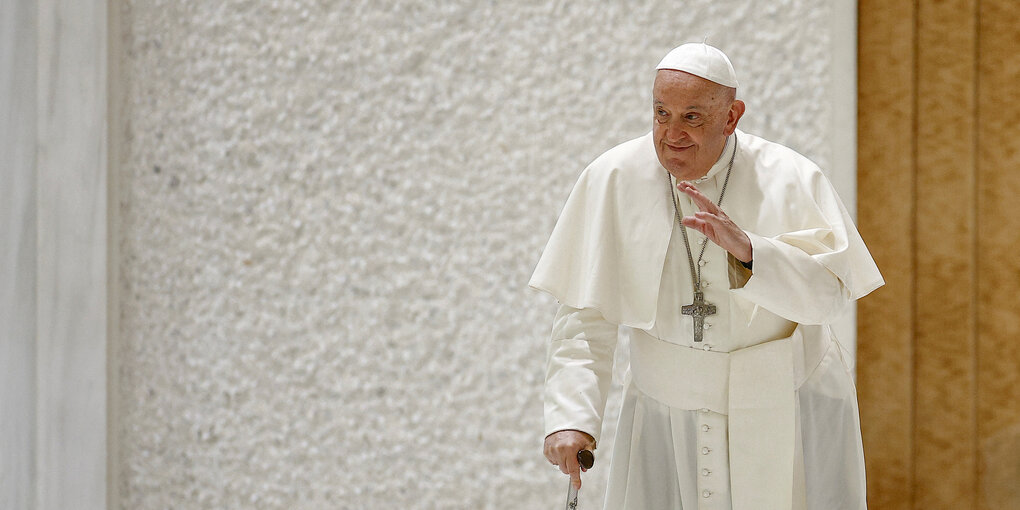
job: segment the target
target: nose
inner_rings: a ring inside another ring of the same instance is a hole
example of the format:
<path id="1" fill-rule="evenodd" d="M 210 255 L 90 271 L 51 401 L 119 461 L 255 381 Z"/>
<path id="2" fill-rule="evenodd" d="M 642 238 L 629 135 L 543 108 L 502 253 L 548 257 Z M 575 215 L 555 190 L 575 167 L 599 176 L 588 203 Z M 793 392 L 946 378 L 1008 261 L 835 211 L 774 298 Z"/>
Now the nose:
<path id="1" fill-rule="evenodd" d="M 688 135 L 681 124 L 670 119 L 666 127 L 665 138 L 669 143 L 678 142 L 684 140 Z"/>

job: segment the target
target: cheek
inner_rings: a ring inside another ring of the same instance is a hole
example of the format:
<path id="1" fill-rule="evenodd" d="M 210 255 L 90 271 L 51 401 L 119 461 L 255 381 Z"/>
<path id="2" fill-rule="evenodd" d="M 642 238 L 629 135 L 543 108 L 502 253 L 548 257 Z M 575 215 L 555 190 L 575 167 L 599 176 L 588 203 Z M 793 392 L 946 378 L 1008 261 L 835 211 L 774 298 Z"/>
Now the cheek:
<path id="1" fill-rule="evenodd" d="M 654 119 L 653 120 L 653 131 L 652 129 L 654 139 L 658 140 L 662 138 L 665 134 L 666 130 L 666 125 L 661 123 Z"/>
<path id="2" fill-rule="evenodd" d="M 689 139 L 694 145 L 701 146 L 703 139 L 703 130 L 700 126 L 698 127 L 691 127 L 686 130 Z"/>

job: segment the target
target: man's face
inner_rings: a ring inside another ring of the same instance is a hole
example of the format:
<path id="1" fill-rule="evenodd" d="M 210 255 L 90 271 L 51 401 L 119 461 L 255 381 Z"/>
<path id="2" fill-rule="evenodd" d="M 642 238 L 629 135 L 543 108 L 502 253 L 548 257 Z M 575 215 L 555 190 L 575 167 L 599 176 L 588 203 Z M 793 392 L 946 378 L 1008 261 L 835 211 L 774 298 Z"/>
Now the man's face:
<path id="1" fill-rule="evenodd" d="M 669 70 L 658 70 L 653 88 L 653 137 L 658 158 L 662 165 L 675 177 L 682 180 L 696 179 L 706 174 L 722 153 L 727 138 L 735 129 L 738 121 L 744 110 L 744 103 L 734 99 L 735 90 L 685 72 Z"/>

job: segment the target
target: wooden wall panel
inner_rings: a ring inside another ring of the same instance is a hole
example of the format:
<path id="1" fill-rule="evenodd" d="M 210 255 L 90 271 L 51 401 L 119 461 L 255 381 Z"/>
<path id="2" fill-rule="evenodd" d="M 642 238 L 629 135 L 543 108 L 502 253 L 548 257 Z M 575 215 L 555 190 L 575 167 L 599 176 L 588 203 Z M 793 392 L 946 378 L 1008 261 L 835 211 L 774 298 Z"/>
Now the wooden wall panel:
<path id="1" fill-rule="evenodd" d="M 860 229 L 886 280 L 886 285 L 860 302 L 858 308 L 858 387 L 869 491 L 869 502 L 872 508 L 907 510 L 912 508 L 913 462 L 912 398 L 913 286 L 912 270 L 914 183 L 913 129 L 914 125 L 914 8 L 911 2 L 887 2 L 880 0 L 861 0 L 859 4 L 859 26 L 868 28 L 859 32 L 858 173 L 858 221 Z"/>
<path id="2" fill-rule="evenodd" d="M 887 287 L 864 299 L 858 307 L 858 383 L 869 483 L 870 510 L 943 509 L 1020 510 L 1020 298 L 1020 127 L 1020 2 L 1013 0 L 916 0 L 912 2 L 859 1 L 859 226 L 887 280 Z"/>
<path id="3" fill-rule="evenodd" d="M 916 155 L 915 271 L 918 276 L 915 283 L 914 508 L 927 510 L 974 508 L 976 500 L 975 404 L 976 393 L 973 357 L 975 346 L 974 321 L 974 281 L 975 153 L 976 118 L 975 107 L 976 0 L 922 0 L 918 2 L 917 44 Z"/>
<path id="4" fill-rule="evenodd" d="M 977 377 L 978 385 L 980 509 L 999 510 L 1020 509 L 1020 298 L 1020 157 L 1020 86 L 1020 2 L 1013 0 L 982 0 L 980 16 L 978 115 L 980 119 L 978 173 L 979 184 L 977 253 L 979 276 Z"/>

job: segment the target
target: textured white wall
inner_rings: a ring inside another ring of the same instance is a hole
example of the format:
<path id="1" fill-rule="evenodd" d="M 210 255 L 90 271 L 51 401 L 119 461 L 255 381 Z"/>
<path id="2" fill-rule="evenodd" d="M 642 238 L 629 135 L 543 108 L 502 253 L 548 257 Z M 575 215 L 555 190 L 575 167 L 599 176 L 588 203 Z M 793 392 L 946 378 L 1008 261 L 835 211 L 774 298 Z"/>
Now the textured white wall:
<path id="1" fill-rule="evenodd" d="M 649 129 L 652 68 L 676 44 L 705 37 L 729 53 L 738 71 L 748 109 L 742 128 L 785 143 L 827 166 L 832 163 L 834 140 L 831 32 L 834 0 L 643 2 L 359 2 L 209 0 L 184 2 L 133 0 L 121 5 L 125 109 L 118 129 L 125 143 L 117 177 L 121 180 L 120 313 L 117 429 L 119 496 L 122 508 L 549 508 L 561 503 L 566 482 L 541 456 L 541 389 L 546 339 L 554 309 L 553 300 L 526 289 L 527 280 L 576 175 L 599 152 Z M 600 450 L 599 463 L 581 494 L 586 509 L 600 505 L 610 455 Z"/>

